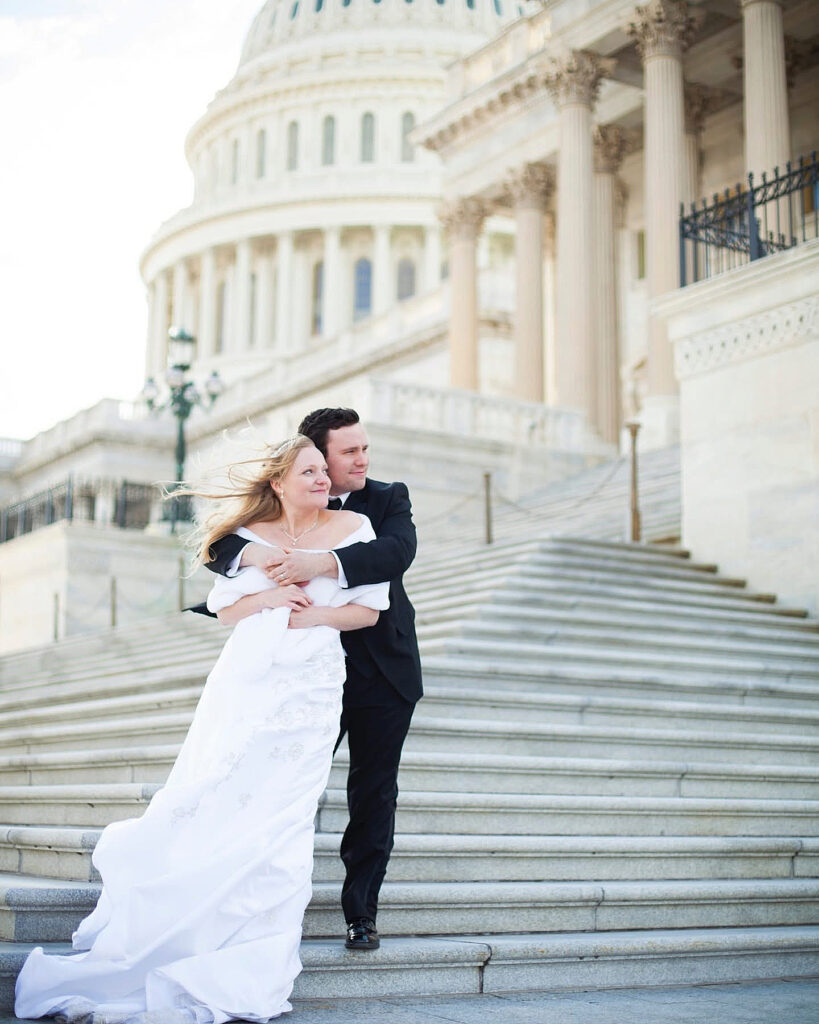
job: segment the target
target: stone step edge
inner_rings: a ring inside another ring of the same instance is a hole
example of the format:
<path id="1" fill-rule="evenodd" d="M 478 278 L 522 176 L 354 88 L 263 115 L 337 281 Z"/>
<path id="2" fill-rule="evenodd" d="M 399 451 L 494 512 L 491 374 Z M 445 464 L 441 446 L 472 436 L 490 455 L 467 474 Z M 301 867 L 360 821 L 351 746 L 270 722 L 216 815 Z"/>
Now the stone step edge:
<path id="1" fill-rule="evenodd" d="M 819 855 L 819 837 L 696 836 L 679 835 L 643 836 L 581 835 L 575 836 L 514 834 L 398 833 L 395 837 L 393 856 L 418 853 L 444 855 L 453 853 L 490 855 L 499 854 L 533 854 L 584 853 L 646 855 L 737 854 Z M 0 845 L 91 854 L 104 827 L 44 825 L 0 825 Z M 315 835 L 315 853 L 338 855 L 342 832 L 328 832 Z"/>
<path id="2" fill-rule="evenodd" d="M 400 764 L 416 770 L 427 768 L 432 771 L 495 771 L 507 773 L 604 774 L 608 775 L 623 773 L 628 775 L 672 777 L 679 779 L 710 777 L 714 778 L 749 781 L 770 778 L 780 781 L 819 781 L 819 766 L 717 762 L 649 762 L 639 759 L 630 759 L 501 754 L 445 753 L 405 750 Z M 154 746 L 81 750 L 59 750 L 36 753 L 6 755 L 0 758 L 0 770 L 16 768 L 60 766 L 95 763 L 103 765 L 131 763 L 137 760 L 159 761 L 176 759 L 182 741 L 175 744 L 158 744 Z M 334 757 L 333 766 L 343 768 L 349 765 L 349 753 L 342 746 Z"/>
<path id="3" fill-rule="evenodd" d="M 383 911 L 429 907 L 461 906 L 480 907 L 555 905 L 589 905 L 601 907 L 622 904 L 724 903 L 728 900 L 755 903 L 778 901 L 819 902 L 819 878 L 780 878 L 569 881 L 500 881 L 426 882 L 386 881 L 381 891 L 380 906 Z M 39 876 L 23 876 L 2 872 L 0 876 L 0 908 L 23 912 L 41 909 L 55 911 L 84 907 L 97 902 L 102 883 L 55 879 Z M 310 906 L 312 910 L 339 907 L 342 886 L 340 882 L 313 882 Z"/>
<path id="4" fill-rule="evenodd" d="M 762 967 L 765 977 L 819 975 L 819 927 L 798 925 L 599 932 L 532 933 L 513 935 L 480 934 L 427 937 L 385 937 L 379 950 L 368 952 L 366 956 L 345 950 L 340 940 L 303 939 L 300 954 L 304 968 L 295 985 L 294 999 L 372 995 L 466 994 L 490 991 L 591 989 L 626 986 L 632 969 L 644 964 L 650 972 L 648 979 L 642 973 L 640 985 L 667 985 L 670 971 L 684 983 L 756 980 Z M 13 982 L 34 943 L 1 942 L 0 947 L 0 977 L 3 981 L 1 1009 L 10 1011 L 13 998 Z M 67 943 L 44 943 L 47 953 L 66 954 L 72 951 Z M 558 975 L 546 981 L 536 967 L 556 968 Z M 773 961 L 763 968 L 758 958 L 767 956 Z M 794 964 L 796 955 L 805 960 Z"/>

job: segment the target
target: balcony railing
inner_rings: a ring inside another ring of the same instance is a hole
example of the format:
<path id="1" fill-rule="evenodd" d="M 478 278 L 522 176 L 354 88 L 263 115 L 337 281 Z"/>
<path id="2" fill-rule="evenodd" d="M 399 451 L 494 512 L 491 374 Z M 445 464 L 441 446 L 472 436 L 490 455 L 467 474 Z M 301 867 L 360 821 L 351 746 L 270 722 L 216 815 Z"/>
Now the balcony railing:
<path id="1" fill-rule="evenodd" d="M 809 160 L 800 157 L 795 167 L 789 162 L 783 175 L 776 167 L 770 180 L 763 172 L 760 184 L 754 185 L 754 175 L 748 174 L 747 186 L 738 183 L 733 190 L 727 188 L 722 197 L 715 193 L 711 202 L 704 200 L 699 210 L 694 203 L 687 215 L 682 205 L 679 227 L 680 271 L 681 287 L 716 275 L 819 236 L 819 164 L 815 151 Z"/>
<path id="2" fill-rule="evenodd" d="M 155 517 L 162 497 L 157 486 L 126 481 L 99 480 L 79 481 L 70 476 L 66 481 L 19 502 L 0 509 L 0 544 L 59 521 L 93 522 L 128 529 L 144 529 Z M 190 505 L 186 504 L 177 518 L 190 518 Z M 168 513 L 168 505 L 162 508 L 163 517 Z"/>

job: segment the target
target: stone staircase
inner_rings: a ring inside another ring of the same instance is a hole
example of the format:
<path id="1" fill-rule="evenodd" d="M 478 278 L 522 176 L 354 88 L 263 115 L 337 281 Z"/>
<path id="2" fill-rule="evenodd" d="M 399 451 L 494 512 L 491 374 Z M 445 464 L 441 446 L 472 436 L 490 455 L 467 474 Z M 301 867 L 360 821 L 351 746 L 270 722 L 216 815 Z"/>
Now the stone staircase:
<path id="1" fill-rule="evenodd" d="M 345 823 L 345 757 L 340 750 L 318 815 L 313 898 L 307 914 L 297 997 L 392 995 L 708 982 L 819 974 L 819 624 L 670 547 L 637 546 L 590 538 L 544 537 L 480 547 L 465 540 L 455 551 L 430 544 L 407 581 L 417 609 L 427 695 L 418 708 L 403 758 L 396 846 L 382 895 L 379 928 L 388 939 L 376 954 L 351 954 L 341 947 L 339 839 Z M 71 932 L 96 901 L 100 884 L 90 859 L 100 829 L 110 821 L 140 813 L 167 774 L 225 632 L 214 623 L 191 615 L 150 621 L 0 659 L 0 997 L 8 1008 L 15 974 L 32 943 L 67 950 Z"/>

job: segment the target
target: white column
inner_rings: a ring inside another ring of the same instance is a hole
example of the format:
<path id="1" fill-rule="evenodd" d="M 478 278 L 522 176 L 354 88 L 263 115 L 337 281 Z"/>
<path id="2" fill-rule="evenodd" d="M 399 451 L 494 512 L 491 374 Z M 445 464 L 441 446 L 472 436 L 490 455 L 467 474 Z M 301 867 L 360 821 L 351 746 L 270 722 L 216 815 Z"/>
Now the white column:
<path id="1" fill-rule="evenodd" d="M 597 127 L 595 134 L 595 194 L 594 209 L 595 231 L 594 263 L 596 344 L 593 365 L 597 381 L 597 397 L 595 413 L 595 425 L 602 438 L 613 443 L 618 439 L 620 418 L 619 401 L 619 359 L 617 329 L 617 297 L 615 235 L 617 196 L 616 175 L 626 150 L 626 139 L 623 130 L 613 124 Z"/>
<path id="2" fill-rule="evenodd" d="M 776 166 L 784 170 L 786 162 L 791 158 L 791 151 L 784 36 L 781 4 L 775 0 L 740 0 L 743 17 L 744 116 L 746 169 L 758 179 L 762 171 L 766 171 L 769 177 Z"/>
<path id="3" fill-rule="evenodd" d="M 256 326 L 256 337 L 253 342 L 257 348 L 268 349 L 273 345 L 274 325 L 273 284 L 273 261 L 272 252 L 268 245 L 257 257 L 256 312 L 255 320 Z"/>
<path id="4" fill-rule="evenodd" d="M 545 402 L 550 405 L 557 405 L 555 384 L 556 372 L 556 226 L 554 212 L 550 210 L 544 218 L 544 254 L 543 258 L 544 284 L 544 354 L 545 364 L 544 371 L 545 377 L 544 388 Z"/>
<path id="5" fill-rule="evenodd" d="M 682 54 L 694 35 L 696 23 L 682 0 L 652 0 L 648 5 L 636 9 L 636 19 L 629 27 L 643 58 L 645 98 L 644 130 L 644 164 L 646 253 L 648 294 L 651 298 L 679 288 L 679 209 L 687 186 L 687 159 L 684 137 L 684 103 Z M 647 364 L 648 396 L 645 409 L 643 440 L 646 447 L 662 446 L 677 440 L 679 431 L 678 388 L 673 366 L 673 354 L 664 321 L 650 315 Z"/>
<path id="6" fill-rule="evenodd" d="M 697 83 L 686 83 L 684 89 L 684 109 L 685 123 L 684 150 L 685 154 L 682 198 L 687 212 L 690 211 L 691 204 L 701 199 L 700 168 L 701 163 L 700 152 L 700 139 L 706 116 L 709 110 L 712 93 L 708 88 Z"/>
<path id="7" fill-rule="evenodd" d="M 450 380 L 453 387 L 478 391 L 479 379 L 477 261 L 477 239 L 487 211 L 485 205 L 475 198 L 463 198 L 443 208 L 441 216 L 449 234 L 451 311 L 450 316 Z"/>
<path id="8" fill-rule="evenodd" d="M 292 328 L 292 302 L 294 237 L 292 232 L 283 232 L 277 236 L 277 252 L 276 256 L 277 278 L 276 307 L 276 349 L 289 352 L 294 349 L 294 332 Z"/>
<path id="9" fill-rule="evenodd" d="M 187 299 L 188 293 L 188 272 L 185 260 L 180 260 L 173 266 L 172 305 L 172 311 L 171 318 L 174 325 L 186 327 L 190 331 L 188 319 Z"/>
<path id="10" fill-rule="evenodd" d="M 516 261 L 516 292 L 514 326 L 515 340 L 515 395 L 525 401 L 540 402 L 544 401 L 544 387 L 543 226 L 546 201 L 554 186 L 553 168 L 545 164 L 527 164 L 507 179 L 507 187 L 514 207 L 516 226 L 515 257 Z"/>
<path id="11" fill-rule="evenodd" d="M 339 332 L 341 324 L 341 289 L 342 281 L 341 258 L 341 229 L 337 227 L 325 228 L 324 237 L 322 335 L 326 338 L 335 337 Z"/>
<path id="12" fill-rule="evenodd" d="M 206 357 L 214 354 L 215 344 L 216 281 L 215 276 L 215 253 L 211 247 L 202 252 L 200 262 L 198 347 L 200 354 Z"/>
<path id="13" fill-rule="evenodd" d="M 146 289 L 147 309 L 147 319 L 145 361 L 145 377 L 155 376 L 155 346 L 156 292 L 155 282 L 149 282 Z"/>
<path id="14" fill-rule="evenodd" d="M 600 79 L 612 68 L 612 62 L 585 51 L 575 51 L 555 63 L 545 79 L 560 114 L 560 143 L 557 202 L 557 338 L 555 391 L 558 404 L 564 407 L 584 411 L 590 422 L 594 419 L 596 383 L 592 368 L 594 333 L 594 302 L 592 269 L 593 253 L 593 152 L 591 111 L 599 89 Z"/>
<path id="15" fill-rule="evenodd" d="M 157 275 L 154 284 L 154 307 L 153 348 L 153 364 L 150 368 L 150 375 L 157 377 L 164 372 L 167 360 L 169 320 L 169 285 L 167 273 L 163 271 Z"/>
<path id="16" fill-rule="evenodd" d="M 250 331 L 251 323 L 250 308 L 251 296 L 250 281 L 252 254 L 250 239 L 242 239 L 236 243 L 233 277 L 233 299 L 232 336 L 227 341 L 226 351 L 237 352 L 247 351 L 250 345 Z"/>
<path id="17" fill-rule="evenodd" d="M 428 292 L 439 288 L 441 281 L 441 232 L 439 226 L 434 226 L 425 228 L 424 237 L 424 290 Z"/>
<path id="18" fill-rule="evenodd" d="M 376 225 L 374 229 L 373 268 L 373 300 L 372 313 L 377 316 L 386 312 L 393 303 L 395 295 L 390 242 L 391 227 L 386 225 Z"/>

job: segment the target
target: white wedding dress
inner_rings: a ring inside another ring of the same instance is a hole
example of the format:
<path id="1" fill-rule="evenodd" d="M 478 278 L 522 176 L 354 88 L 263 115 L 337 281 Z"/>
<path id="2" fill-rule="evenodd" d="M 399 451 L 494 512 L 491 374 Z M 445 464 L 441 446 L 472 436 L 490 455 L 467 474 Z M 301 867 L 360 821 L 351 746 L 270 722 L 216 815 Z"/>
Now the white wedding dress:
<path id="1" fill-rule="evenodd" d="M 200 1024 L 218 1024 L 235 1018 L 263 1022 L 291 1009 L 288 998 L 301 967 L 299 948 L 303 916 L 311 894 L 312 853 L 317 802 L 326 785 L 339 723 L 345 668 L 339 632 L 327 626 L 288 630 L 289 609 L 278 607 L 247 617 L 236 625 L 206 683 L 190 729 L 168 779 L 141 818 L 110 824 L 103 832 L 92 858 L 104 882 L 98 905 L 72 936 L 78 955 L 50 956 L 38 947 L 29 956 L 18 979 L 15 1011 L 19 1017 L 59 1016 L 70 1021 L 119 1022 L 145 1012 L 144 1021 L 188 1020 Z M 338 607 L 352 602 L 383 610 L 389 606 L 388 583 L 342 590 L 335 580 L 319 576 L 304 587 L 315 604 Z M 214 612 L 244 596 L 276 585 L 251 567 L 232 578 L 217 577 L 207 603 Z M 375 538 L 368 518 L 337 547 Z M 237 533 L 258 543 L 261 539 L 242 527 Z"/>

